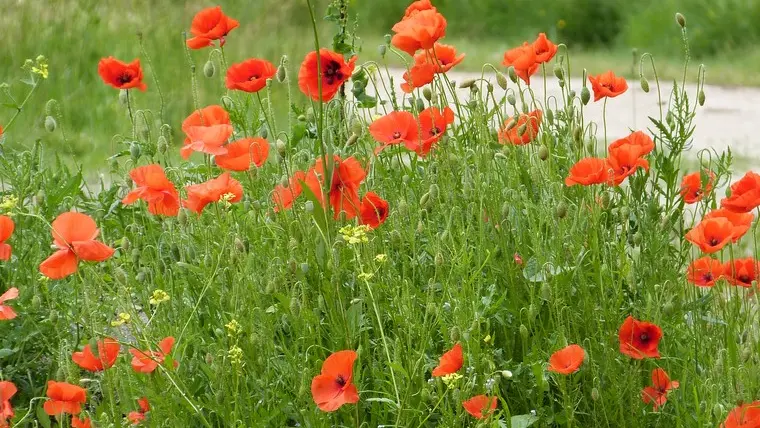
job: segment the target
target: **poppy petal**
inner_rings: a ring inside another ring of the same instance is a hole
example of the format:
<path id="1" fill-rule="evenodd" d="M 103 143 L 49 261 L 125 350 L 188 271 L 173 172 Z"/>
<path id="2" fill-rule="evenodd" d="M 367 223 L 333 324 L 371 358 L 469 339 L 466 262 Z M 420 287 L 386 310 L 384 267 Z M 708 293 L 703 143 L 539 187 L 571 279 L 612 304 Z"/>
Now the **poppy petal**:
<path id="1" fill-rule="evenodd" d="M 70 275 L 77 271 L 78 263 L 76 256 L 71 250 L 59 250 L 42 262 L 39 267 L 40 272 L 47 277 L 51 279 L 60 279 Z"/>

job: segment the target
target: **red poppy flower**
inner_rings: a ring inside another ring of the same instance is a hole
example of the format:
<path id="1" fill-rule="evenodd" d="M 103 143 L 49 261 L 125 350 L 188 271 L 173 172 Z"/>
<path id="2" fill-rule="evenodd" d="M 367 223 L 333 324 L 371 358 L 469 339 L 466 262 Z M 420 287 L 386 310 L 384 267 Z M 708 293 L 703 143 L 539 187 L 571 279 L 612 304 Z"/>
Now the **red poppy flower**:
<path id="1" fill-rule="evenodd" d="M 402 75 L 405 82 L 401 84 L 401 89 L 406 93 L 411 93 L 414 89 L 422 87 L 430 83 L 434 80 L 435 71 L 437 67 L 433 64 L 425 62 L 426 63 L 415 64 L 407 71 Z"/>
<path id="2" fill-rule="evenodd" d="M 270 146 L 267 140 L 259 137 L 243 138 L 231 143 L 226 146 L 227 154 L 215 156 L 215 162 L 221 168 L 236 171 L 246 171 L 250 169 L 252 163 L 257 167 L 261 167 L 266 161 L 269 155 Z"/>
<path id="3" fill-rule="evenodd" d="M 276 73 L 276 69 L 273 64 L 265 60 L 252 58 L 240 63 L 233 64 L 228 68 L 226 78 L 226 88 L 252 93 L 258 92 L 266 86 L 267 79 L 272 78 Z"/>
<path id="4" fill-rule="evenodd" d="M 222 200 L 231 203 L 239 202 L 243 196 L 243 188 L 240 182 L 231 177 L 230 172 L 225 172 L 216 178 L 202 183 L 188 186 L 185 187 L 188 196 L 187 199 L 182 201 L 183 206 L 199 214 L 201 213 L 208 204 Z"/>
<path id="5" fill-rule="evenodd" d="M 354 218 L 358 214 L 360 207 L 360 202 L 358 194 L 358 190 L 359 186 L 366 176 L 366 172 L 358 161 L 352 157 L 343 160 L 335 154 L 334 159 L 331 184 L 328 195 L 335 219 L 339 218 L 341 212 L 345 212 L 347 221 Z M 307 175 L 306 181 L 308 186 L 321 202 L 325 201 L 322 196 L 321 183 L 325 174 L 322 159 L 318 159 L 311 173 Z M 315 177 L 317 180 L 315 184 Z"/>
<path id="6" fill-rule="evenodd" d="M 589 157 L 580 160 L 570 168 L 569 174 L 565 181 L 566 186 L 581 185 L 588 186 L 588 185 L 608 183 L 610 181 L 609 170 L 609 165 L 605 159 L 593 158 Z"/>
<path id="7" fill-rule="evenodd" d="M 754 214 L 750 213 L 737 213 L 723 208 L 712 211 L 706 214 L 702 220 L 716 218 L 724 218 L 730 221 L 733 226 L 732 238 L 732 242 L 736 242 L 748 232 L 754 219 Z"/>
<path id="8" fill-rule="evenodd" d="M 620 327 L 619 334 L 620 352 L 634 359 L 655 358 L 660 358 L 658 347 L 659 342 L 662 337 L 662 332 L 659 326 L 652 323 L 636 320 L 630 315 Z"/>
<path id="9" fill-rule="evenodd" d="M 731 211 L 738 212 L 749 212 L 760 206 L 760 175 L 750 171 L 737 182 L 730 186 L 731 195 L 721 201 L 721 206 Z"/>
<path id="10" fill-rule="evenodd" d="M 360 223 L 374 229 L 378 227 L 385 222 L 389 213 L 389 204 L 375 193 L 370 191 L 365 194 L 361 202 L 361 205 L 359 211 Z"/>
<path id="11" fill-rule="evenodd" d="M 465 54 L 457 55 L 456 48 L 450 45 L 436 43 L 432 50 L 423 51 L 418 53 L 414 56 L 415 64 L 424 64 L 429 63 L 433 64 L 438 63 L 438 66 L 434 68 L 434 73 L 445 73 L 451 70 L 455 66 L 461 63 L 465 57 Z"/>
<path id="12" fill-rule="evenodd" d="M 71 424 L 72 428 L 92 428 L 91 422 L 91 418 L 80 419 L 76 416 L 72 415 Z"/>
<path id="13" fill-rule="evenodd" d="M 687 280 L 696 286 L 705 287 L 712 287 L 724 272 L 724 266 L 720 261 L 707 256 L 694 260 L 687 269 Z"/>
<path id="14" fill-rule="evenodd" d="M 12 250 L 11 246 L 5 242 L 10 238 L 15 228 L 15 224 L 11 218 L 4 215 L 0 215 L 0 260 L 9 260 L 11 256 Z"/>
<path id="15" fill-rule="evenodd" d="M 198 110 L 189 115 L 182 123 L 182 130 L 186 134 L 186 138 L 180 152 L 184 159 L 188 159 L 192 152 L 199 152 L 214 155 L 222 155 L 227 154 L 227 150 L 223 145 L 230 137 L 233 133 L 233 128 L 230 121 L 229 115 L 220 105 L 211 105 Z"/>
<path id="16" fill-rule="evenodd" d="M 559 350 L 552 354 L 549 360 L 549 370 L 556 373 L 567 375 L 574 373 L 579 369 L 585 358 L 585 352 L 583 348 L 576 344 L 572 344 L 560 350 Z"/>
<path id="17" fill-rule="evenodd" d="M 611 143 L 608 148 L 608 153 L 625 147 L 631 148 L 635 148 L 638 153 L 638 156 L 643 156 L 652 152 L 655 147 L 654 142 L 649 135 L 642 131 L 636 131 L 625 137 Z"/>
<path id="18" fill-rule="evenodd" d="M 131 425 L 138 425 L 143 422 L 146 418 L 145 414 L 142 413 L 138 411 L 130 411 L 127 415 L 127 419 Z"/>
<path id="19" fill-rule="evenodd" d="M 657 368 L 652 371 L 652 386 L 645 387 L 641 392 L 642 401 L 646 404 L 652 403 L 655 412 L 656 411 L 667 402 L 667 395 L 670 390 L 679 387 L 679 381 L 671 381 L 667 373 L 661 368 Z"/>
<path id="20" fill-rule="evenodd" d="M 8 320 L 16 318 L 17 314 L 15 312 L 11 307 L 4 304 L 6 301 L 16 299 L 20 293 L 16 287 L 12 287 L 5 292 L 0 296 L 0 320 Z"/>
<path id="21" fill-rule="evenodd" d="M 607 161 L 609 167 L 613 174 L 612 180 L 615 185 L 619 185 L 629 176 L 634 174 L 638 168 L 642 168 L 647 172 L 649 168 L 649 162 L 640 156 L 640 148 L 630 145 L 625 145 L 609 150 Z"/>
<path id="22" fill-rule="evenodd" d="M 162 340 L 159 344 L 159 351 L 154 351 L 150 350 L 142 351 L 134 349 L 130 349 L 130 353 L 134 356 L 131 362 L 131 365 L 134 371 L 140 373 L 152 373 L 159 365 L 163 363 L 166 357 L 171 351 L 175 341 L 174 337 L 169 336 Z M 178 367 L 179 363 L 175 359 L 174 364 L 174 368 Z"/>
<path id="23" fill-rule="evenodd" d="M 51 416 L 56 416 L 66 413 L 74 415 L 81 412 L 81 405 L 86 402 L 86 390 L 78 386 L 63 382 L 58 382 L 50 380 L 47 384 L 47 396 L 49 400 L 45 402 L 43 408 L 46 413 Z"/>
<path id="24" fill-rule="evenodd" d="M 302 63 L 299 71 L 298 80 L 300 90 L 307 96 L 316 101 L 328 102 L 338 93 L 339 88 L 351 77 L 355 67 L 356 57 L 352 57 L 347 63 L 342 55 L 324 48 L 319 50 L 319 59 L 321 70 L 318 70 L 317 55 L 315 51 L 311 52 L 307 55 Z M 320 98 L 319 85 L 321 78 L 321 85 L 322 95 Z"/>
<path id="25" fill-rule="evenodd" d="M 539 65 L 536 53 L 534 46 L 525 42 L 523 45 L 512 49 L 506 52 L 502 64 L 506 67 L 514 67 L 516 75 L 524 81 L 528 85 L 530 85 L 530 77 L 537 72 Z"/>
<path id="26" fill-rule="evenodd" d="M 734 228 L 733 224 L 728 219 L 720 218 L 704 219 L 695 227 L 688 232 L 685 237 L 688 241 L 696 245 L 704 252 L 710 254 L 719 251 L 732 240 Z"/>
<path id="27" fill-rule="evenodd" d="M 725 421 L 721 424 L 721 428 L 756 428 L 760 427 L 760 401 L 753 401 L 755 402 L 743 404 L 730 411 Z"/>
<path id="28" fill-rule="evenodd" d="M 683 199 L 686 204 L 693 204 L 700 201 L 713 190 L 714 185 L 715 175 L 712 171 L 705 171 L 708 177 L 707 179 L 707 183 L 702 183 L 702 172 L 695 172 L 684 176 L 682 180 L 680 193 Z"/>
<path id="29" fill-rule="evenodd" d="M 489 397 L 485 395 L 480 395 L 472 397 L 468 400 L 463 402 L 462 404 L 465 410 L 471 415 L 477 419 L 484 419 L 491 415 L 495 410 L 497 406 L 497 396 Z"/>
<path id="30" fill-rule="evenodd" d="M 0 381 L 0 426 L 8 427 L 8 421 L 14 416 L 14 412 L 10 400 L 17 392 L 16 386 L 11 381 Z"/>
<path id="31" fill-rule="evenodd" d="M 302 192 L 302 183 L 306 178 L 306 173 L 302 171 L 296 171 L 290 179 L 287 187 L 280 184 L 277 185 L 273 191 L 272 200 L 274 204 L 274 211 L 277 212 L 281 209 L 290 209 L 292 206 L 295 200 Z"/>
<path id="32" fill-rule="evenodd" d="M 555 55 L 557 51 L 558 47 L 554 44 L 547 38 L 545 33 L 540 33 L 537 38 L 532 45 L 534 49 L 536 56 L 536 63 L 545 63 L 550 61 Z"/>
<path id="33" fill-rule="evenodd" d="M 190 33 L 194 36 L 186 41 L 188 47 L 192 49 L 197 49 L 212 46 L 212 40 L 219 40 L 222 47 L 225 43 L 225 38 L 228 33 L 239 26 L 239 22 L 225 15 L 219 6 L 204 9 L 197 13 L 192 21 Z"/>
<path id="34" fill-rule="evenodd" d="M 541 110 L 535 110 L 527 114 L 520 114 L 515 124 L 515 118 L 511 117 L 504 122 L 504 129 L 498 133 L 499 142 L 503 144 L 510 143 L 514 145 L 525 145 L 535 140 L 538 134 L 543 114 Z"/>
<path id="35" fill-rule="evenodd" d="M 460 370 L 463 364 L 463 351 L 460 343 L 456 343 L 451 350 L 443 354 L 440 358 L 438 366 L 433 369 L 432 374 L 433 377 L 438 377 L 452 374 Z"/>
<path id="36" fill-rule="evenodd" d="M 425 50 L 433 48 L 436 42 L 445 36 L 447 24 L 446 19 L 434 8 L 429 9 L 420 10 L 403 19 L 392 27 L 395 34 L 391 40 L 392 45 L 401 50 L 413 56 L 417 51 L 421 49 Z"/>
<path id="37" fill-rule="evenodd" d="M 149 401 L 148 401 L 147 397 L 144 396 L 137 400 L 139 408 L 141 413 L 147 413 L 151 409 Z"/>
<path id="38" fill-rule="evenodd" d="M 435 107 L 430 107 L 419 113 L 419 123 L 421 134 L 421 143 L 414 150 L 420 156 L 424 157 L 428 155 L 433 147 L 443 136 L 448 126 L 454 122 L 454 113 L 447 105 L 442 111 Z"/>
<path id="39" fill-rule="evenodd" d="M 98 355 L 96 357 L 93 353 L 90 344 L 85 345 L 82 352 L 73 352 L 72 359 L 77 365 L 86 370 L 94 372 L 102 371 L 113 366 L 119 354 L 120 346 L 118 342 L 110 337 L 97 342 Z"/>
<path id="40" fill-rule="evenodd" d="M 113 255 L 114 250 L 101 242 L 95 240 L 99 233 L 95 221 L 87 215 L 75 212 L 67 212 L 58 216 L 52 223 L 52 235 L 54 239 L 54 244 L 59 250 L 40 264 L 39 269 L 42 274 L 51 279 L 59 279 L 69 276 L 77 271 L 79 260 L 103 262 Z"/>
<path id="41" fill-rule="evenodd" d="M 162 167 L 157 164 L 152 164 L 133 169 L 129 175 L 137 186 L 137 188 L 128 193 L 121 202 L 125 205 L 132 204 L 140 198 L 148 203 L 148 211 L 155 215 L 175 216 L 178 214 L 180 202 L 178 193 L 173 183 L 168 180 Z"/>
<path id="42" fill-rule="evenodd" d="M 760 271 L 760 263 L 752 257 L 749 257 L 726 262 L 723 266 L 723 276 L 730 284 L 749 288 L 752 287 L 752 283 L 757 280 L 757 276 Z"/>
<path id="43" fill-rule="evenodd" d="M 612 98 L 623 94 L 628 88 L 626 80 L 622 77 L 618 77 L 611 71 L 595 76 L 589 75 L 588 78 L 592 86 L 592 89 L 594 93 L 594 101 L 598 101 L 606 97 Z"/>
<path id="44" fill-rule="evenodd" d="M 407 18 L 417 12 L 425 10 L 435 10 L 430 0 L 417 0 L 410 4 L 405 11 L 405 15 L 404 18 Z"/>
<path id="45" fill-rule="evenodd" d="M 351 350 L 346 350 L 333 353 L 323 362 L 321 373 L 313 378 L 311 386 L 311 390 L 314 401 L 321 411 L 331 412 L 336 410 L 345 404 L 352 404 L 358 402 L 359 398 L 358 392 L 356 386 L 352 383 L 353 375 L 353 365 L 357 357 L 356 352 Z"/>
<path id="46" fill-rule="evenodd" d="M 374 121 L 369 127 L 369 131 L 373 138 L 383 144 L 375 150 L 376 154 L 388 146 L 396 144 L 404 144 L 409 150 L 414 150 L 418 147 L 419 135 L 419 125 L 412 113 L 407 111 L 394 111 Z"/>
<path id="47" fill-rule="evenodd" d="M 101 59 L 98 65 L 98 72 L 104 83 L 117 89 L 131 89 L 136 88 L 144 92 L 147 88 L 146 84 L 142 82 L 143 74 L 139 58 L 128 64 L 109 56 L 110 57 Z"/>

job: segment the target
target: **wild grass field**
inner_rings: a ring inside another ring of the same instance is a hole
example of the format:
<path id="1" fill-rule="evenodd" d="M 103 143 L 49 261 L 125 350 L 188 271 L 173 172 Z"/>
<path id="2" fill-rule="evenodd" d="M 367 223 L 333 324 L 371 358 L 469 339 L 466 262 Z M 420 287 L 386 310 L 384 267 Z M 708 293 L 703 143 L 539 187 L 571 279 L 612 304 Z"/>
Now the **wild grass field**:
<path id="1" fill-rule="evenodd" d="M 0 125 L 0 427 L 284 427 L 760 427 L 760 372 L 757 299 L 759 174 L 732 175 L 732 153 L 692 149 L 696 112 L 706 104 L 702 62 L 751 50 L 753 3 L 737 2 L 597 2 L 555 1 L 540 9 L 531 2 L 314 2 L 184 3 L 184 8 L 148 0 L 114 3 L 63 0 L 46 5 L 17 1 L 0 18 L 14 41 L 4 62 L 8 110 Z M 622 139 L 607 137 L 607 118 L 617 114 L 616 99 L 636 86 L 662 101 L 662 110 Z M 631 75 L 630 41 L 650 42 L 663 56 L 662 82 Z M 480 69 L 487 60 L 483 78 L 451 83 L 450 74 L 465 67 Z M 547 96 L 543 75 L 556 75 L 560 96 Z M 598 124 L 583 116 L 593 103 L 605 113 Z M 578 85 L 568 64 L 590 71 Z M 397 68 L 408 68 L 400 81 L 390 79 Z M 727 27 L 715 28 L 711 10 Z"/>

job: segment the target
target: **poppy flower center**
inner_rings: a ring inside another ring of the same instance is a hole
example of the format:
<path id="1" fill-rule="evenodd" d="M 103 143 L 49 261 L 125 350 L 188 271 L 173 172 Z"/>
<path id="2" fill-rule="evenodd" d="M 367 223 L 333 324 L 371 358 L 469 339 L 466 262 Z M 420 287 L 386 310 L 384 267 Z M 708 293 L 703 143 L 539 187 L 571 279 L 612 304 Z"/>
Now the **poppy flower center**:
<path id="1" fill-rule="evenodd" d="M 706 282 L 712 281 L 714 277 L 713 277 L 712 273 L 707 273 L 703 275 L 703 280 L 708 281 Z"/>
<path id="2" fill-rule="evenodd" d="M 326 64 L 324 73 L 324 77 L 328 85 L 333 85 L 337 81 L 343 80 L 343 75 L 340 71 L 340 64 L 336 61 L 331 61 Z"/>
<path id="3" fill-rule="evenodd" d="M 439 128 L 434 126 L 430 131 L 430 135 L 433 136 L 437 136 L 441 132 Z"/>
<path id="4" fill-rule="evenodd" d="M 714 237 L 709 239 L 709 244 L 712 246 L 717 246 L 720 242 L 720 240 Z"/>
<path id="5" fill-rule="evenodd" d="M 248 80 L 250 81 L 254 81 L 259 79 L 262 77 L 258 74 L 253 74 L 255 75 L 250 76 Z"/>
<path id="6" fill-rule="evenodd" d="M 641 342 L 645 343 L 648 342 L 649 338 L 649 337 L 648 333 L 644 332 L 645 333 L 641 333 L 639 339 L 640 337 Z"/>
<path id="7" fill-rule="evenodd" d="M 344 387 L 346 384 L 347 383 L 345 377 L 344 379 L 343 375 L 338 375 L 335 380 L 338 385 L 342 387 Z"/>
<path id="8" fill-rule="evenodd" d="M 121 85 L 129 83 L 133 80 L 133 76 L 132 73 L 128 71 L 124 71 L 119 76 L 117 80 Z"/>
<path id="9" fill-rule="evenodd" d="M 738 276 L 738 280 L 743 283 L 751 283 L 752 279 L 750 276 L 745 274 L 746 275 L 740 275 Z"/>
<path id="10" fill-rule="evenodd" d="M 392 136 L 394 140 L 397 139 L 401 138 L 401 132 L 399 131 L 395 131 L 397 132 L 394 132 Z"/>

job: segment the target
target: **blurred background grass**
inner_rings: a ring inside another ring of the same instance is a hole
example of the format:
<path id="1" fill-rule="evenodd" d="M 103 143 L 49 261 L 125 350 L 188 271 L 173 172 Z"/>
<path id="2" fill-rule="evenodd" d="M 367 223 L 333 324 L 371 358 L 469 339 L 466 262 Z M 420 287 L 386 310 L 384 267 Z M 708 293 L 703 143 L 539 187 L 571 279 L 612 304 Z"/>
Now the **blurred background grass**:
<path id="1" fill-rule="evenodd" d="M 51 76 L 43 84 L 6 140 L 8 145 L 25 146 L 40 138 L 48 148 L 88 164 L 104 164 L 106 157 L 124 148 L 112 142 L 112 135 L 130 133 L 125 109 L 117 103 L 118 92 L 101 83 L 96 71 L 99 58 L 111 55 L 126 61 L 141 56 L 136 34 L 141 32 L 166 98 L 166 122 L 177 130 L 182 119 L 192 110 L 190 71 L 183 46 L 182 32 L 188 30 L 193 16 L 200 9 L 218 4 L 206 1 L 124 0 L 104 2 L 100 0 L 5 0 L 0 25 L 4 32 L 4 55 L 0 56 L 0 80 L 12 84 L 11 91 L 18 99 L 28 88 L 16 81 L 25 74 L 20 68 L 26 59 L 42 54 L 49 58 Z M 680 34 L 673 18 L 677 10 L 686 15 L 693 57 L 707 64 L 709 83 L 733 85 L 760 85 L 760 48 L 756 47 L 760 36 L 760 1 L 754 0 L 513 0 L 433 0 L 449 21 L 446 41 L 469 55 L 462 68 L 479 69 L 484 62 L 499 63 L 504 50 L 543 31 L 556 41 L 570 45 L 573 63 L 596 73 L 609 69 L 629 76 L 632 71 L 632 49 L 654 53 L 661 76 L 678 76 L 683 55 Z M 291 57 L 290 72 L 295 73 L 303 56 L 313 45 L 305 0 L 220 0 L 224 11 L 242 23 L 231 35 L 225 47 L 228 63 L 256 56 L 277 63 L 283 53 Z M 362 59 L 377 59 L 376 46 L 402 14 L 409 0 L 350 0 L 351 10 L 358 15 L 358 35 L 363 38 Z M 222 76 L 206 79 L 201 72 L 211 50 L 191 51 L 199 82 L 200 102 L 204 105 L 217 102 L 222 92 Z M 49 134 L 44 131 L 45 104 L 49 98 L 59 101 L 69 141 L 65 145 L 60 133 Z M 135 95 L 136 107 L 157 109 L 158 99 L 152 72 L 143 60 L 149 91 Z M 332 23 L 319 21 L 325 41 L 333 31 Z M 14 110 L 0 110 L 0 125 L 8 121 Z M 328 0 L 317 0 L 318 13 L 322 15 Z M 174 149 L 181 143 L 175 138 Z"/>

